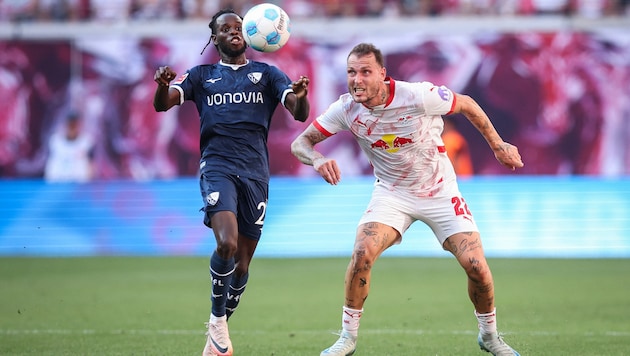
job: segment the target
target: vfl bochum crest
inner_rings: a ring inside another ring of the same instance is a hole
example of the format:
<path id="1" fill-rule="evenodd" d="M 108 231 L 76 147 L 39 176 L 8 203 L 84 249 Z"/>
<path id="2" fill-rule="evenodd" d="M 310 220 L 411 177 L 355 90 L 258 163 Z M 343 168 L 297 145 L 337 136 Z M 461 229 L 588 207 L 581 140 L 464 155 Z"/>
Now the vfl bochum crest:
<path id="1" fill-rule="evenodd" d="M 262 76 L 262 73 L 260 72 L 252 72 L 254 73 L 249 73 L 247 76 L 249 79 L 253 84 L 257 84 L 260 80 Z"/>
<path id="2" fill-rule="evenodd" d="M 209 194 L 208 194 L 206 198 L 207 203 L 212 206 L 216 205 L 217 201 L 218 203 L 219 196 L 219 192 L 213 192 Z"/>

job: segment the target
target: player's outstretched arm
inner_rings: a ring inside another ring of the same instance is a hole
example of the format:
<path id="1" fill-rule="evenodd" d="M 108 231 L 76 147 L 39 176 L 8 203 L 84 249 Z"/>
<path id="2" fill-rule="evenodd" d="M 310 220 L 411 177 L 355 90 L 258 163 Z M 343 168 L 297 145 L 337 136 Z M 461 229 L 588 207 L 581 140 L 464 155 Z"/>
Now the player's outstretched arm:
<path id="1" fill-rule="evenodd" d="M 293 155 L 299 159 L 302 163 L 313 166 L 316 171 L 320 174 L 325 181 L 332 185 L 338 184 L 341 178 L 341 174 L 338 165 L 334 159 L 329 159 L 314 149 L 314 146 L 328 137 L 323 135 L 314 125 L 310 124 L 307 129 L 300 134 L 291 144 L 291 151 Z"/>
<path id="2" fill-rule="evenodd" d="M 156 111 L 166 111 L 175 105 L 179 103 L 179 92 L 175 89 L 171 90 L 169 87 L 170 82 L 178 75 L 168 66 L 164 66 L 157 69 L 154 75 L 154 81 L 158 84 L 154 96 L 153 105 Z"/>
<path id="3" fill-rule="evenodd" d="M 497 160 L 503 165 L 513 170 L 524 166 L 519 153 L 517 147 L 505 142 L 498 133 L 487 115 L 474 99 L 466 95 L 456 94 L 456 105 L 454 111 L 456 113 L 462 113 L 475 127 L 482 135 L 493 151 Z"/>
<path id="4" fill-rule="evenodd" d="M 308 117 L 310 109 L 310 105 L 307 96 L 308 92 L 309 78 L 302 75 L 298 80 L 292 83 L 293 94 L 289 94 L 286 99 L 285 106 L 289 111 L 295 119 L 301 122 L 305 122 Z"/>

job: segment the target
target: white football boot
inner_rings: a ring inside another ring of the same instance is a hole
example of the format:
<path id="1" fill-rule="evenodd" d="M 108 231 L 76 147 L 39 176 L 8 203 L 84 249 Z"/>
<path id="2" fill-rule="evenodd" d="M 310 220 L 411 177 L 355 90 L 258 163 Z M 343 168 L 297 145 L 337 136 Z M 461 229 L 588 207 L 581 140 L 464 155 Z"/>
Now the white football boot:
<path id="1" fill-rule="evenodd" d="M 356 338 L 349 333 L 345 331 L 341 331 L 339 338 L 332 346 L 326 349 L 321 352 L 320 356 L 346 356 L 353 355 L 356 349 Z"/>
<path id="2" fill-rule="evenodd" d="M 227 318 L 225 316 L 218 319 L 217 323 L 207 322 L 206 325 L 208 330 L 206 334 L 207 336 L 207 341 L 203 352 L 203 356 L 232 356 L 233 352 L 232 344 L 229 335 L 227 322 Z"/>
<path id="3" fill-rule="evenodd" d="M 498 333 L 488 334 L 483 334 L 479 333 L 478 338 L 478 343 L 481 349 L 482 350 L 490 353 L 495 356 L 520 356 L 520 354 L 509 346 L 502 338 Z"/>

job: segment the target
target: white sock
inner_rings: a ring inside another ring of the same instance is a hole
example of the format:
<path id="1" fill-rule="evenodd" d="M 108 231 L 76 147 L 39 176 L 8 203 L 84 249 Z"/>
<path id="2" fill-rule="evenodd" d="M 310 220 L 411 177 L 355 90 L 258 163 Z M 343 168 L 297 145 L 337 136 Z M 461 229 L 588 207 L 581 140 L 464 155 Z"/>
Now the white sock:
<path id="1" fill-rule="evenodd" d="M 227 317 L 225 315 L 221 317 L 218 317 L 213 314 L 211 314 L 210 319 L 210 323 L 213 324 L 217 324 L 220 322 L 225 322 L 227 321 Z"/>
<path id="2" fill-rule="evenodd" d="M 475 311 L 475 315 L 478 321 L 478 326 L 482 334 L 494 334 L 497 332 L 496 311 L 496 307 L 492 312 L 484 314 L 480 314 Z"/>
<path id="3" fill-rule="evenodd" d="M 348 308 L 345 306 L 343 307 L 342 326 L 343 330 L 349 333 L 356 338 L 358 335 L 359 324 L 363 311 L 363 309 L 360 310 Z"/>

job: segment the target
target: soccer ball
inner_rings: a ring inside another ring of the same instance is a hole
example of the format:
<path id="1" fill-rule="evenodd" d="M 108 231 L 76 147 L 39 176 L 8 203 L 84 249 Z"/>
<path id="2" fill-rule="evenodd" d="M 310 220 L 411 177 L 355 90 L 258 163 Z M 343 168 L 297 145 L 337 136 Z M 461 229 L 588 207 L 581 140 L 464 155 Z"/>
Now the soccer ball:
<path id="1" fill-rule="evenodd" d="M 263 3 L 253 7 L 247 12 L 243 18 L 243 36 L 247 44 L 255 50 L 262 52 L 275 52 L 284 46 L 287 42 L 290 36 L 290 19 L 284 10 L 278 6 L 270 3 Z"/>

